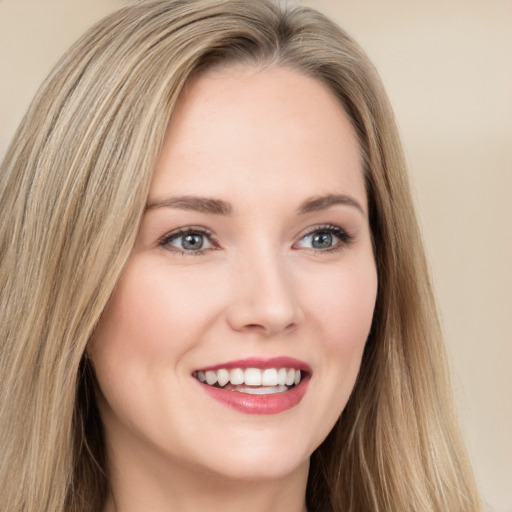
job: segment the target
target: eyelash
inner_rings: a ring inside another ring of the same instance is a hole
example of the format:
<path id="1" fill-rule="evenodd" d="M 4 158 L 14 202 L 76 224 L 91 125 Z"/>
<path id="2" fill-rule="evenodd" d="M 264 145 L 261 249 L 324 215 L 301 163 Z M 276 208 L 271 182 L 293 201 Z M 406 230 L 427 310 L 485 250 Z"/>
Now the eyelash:
<path id="1" fill-rule="evenodd" d="M 170 233 L 161 238 L 158 243 L 159 246 L 167 248 L 167 250 L 187 256 L 189 255 L 194 256 L 202 255 L 209 250 L 215 250 L 220 248 L 218 243 L 212 232 L 204 228 L 194 227 L 184 227 L 186 228 L 181 228 Z M 198 235 L 208 239 L 212 246 L 211 248 L 201 249 L 196 251 L 183 249 L 170 245 L 171 242 L 187 235 Z"/>
<path id="2" fill-rule="evenodd" d="M 310 230 L 299 239 L 294 245 L 303 241 L 307 237 L 317 234 L 326 234 L 333 235 L 340 240 L 331 247 L 323 249 L 307 248 L 313 250 L 315 254 L 322 253 L 333 253 L 344 249 L 353 242 L 353 237 L 343 229 L 338 226 L 330 224 L 323 225 L 317 226 Z"/>
<path id="3" fill-rule="evenodd" d="M 158 245 L 167 248 L 169 251 L 178 253 L 185 256 L 199 256 L 210 250 L 216 250 L 220 248 L 217 240 L 214 236 L 212 232 L 204 228 L 194 227 L 185 227 L 174 231 L 166 235 L 159 240 Z M 317 226 L 301 236 L 297 243 L 296 241 L 292 247 L 298 250 L 301 247 L 294 247 L 308 237 L 317 234 L 327 234 L 335 236 L 339 241 L 332 246 L 324 249 L 306 248 L 312 250 L 316 253 L 332 253 L 343 249 L 353 242 L 353 237 L 340 227 L 335 225 L 328 224 Z M 188 235 L 198 235 L 207 239 L 212 246 L 205 249 L 191 250 L 181 249 L 170 244 L 175 240 Z"/>

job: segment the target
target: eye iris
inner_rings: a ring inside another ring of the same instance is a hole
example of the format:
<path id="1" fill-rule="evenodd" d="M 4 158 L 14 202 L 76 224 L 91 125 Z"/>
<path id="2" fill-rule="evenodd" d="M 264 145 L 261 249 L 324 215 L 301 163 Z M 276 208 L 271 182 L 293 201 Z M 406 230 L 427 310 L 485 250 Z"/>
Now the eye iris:
<path id="1" fill-rule="evenodd" d="M 332 246 L 333 240 L 332 234 L 324 232 L 322 233 L 318 233 L 313 236 L 312 243 L 313 248 L 318 249 L 327 248 Z"/>
<path id="2" fill-rule="evenodd" d="M 184 236 L 183 235 L 182 244 L 183 249 L 188 250 L 197 250 L 202 248 L 204 243 L 204 239 L 203 235 L 197 234 L 189 234 Z"/>

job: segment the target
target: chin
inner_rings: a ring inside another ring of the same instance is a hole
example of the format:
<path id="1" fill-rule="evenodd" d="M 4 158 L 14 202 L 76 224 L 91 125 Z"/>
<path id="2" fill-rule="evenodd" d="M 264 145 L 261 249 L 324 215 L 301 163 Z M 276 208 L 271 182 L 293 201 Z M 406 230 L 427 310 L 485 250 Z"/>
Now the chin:
<path id="1" fill-rule="evenodd" d="M 202 466 L 207 472 L 229 480 L 252 481 L 259 481 L 278 480 L 303 471 L 307 474 L 309 466 L 309 459 L 316 446 L 304 440 L 295 439 L 289 435 L 269 436 L 268 430 L 252 434 L 243 439 L 235 439 L 226 432 L 226 438 L 231 440 L 223 446 L 217 445 L 215 449 L 211 449 L 207 452 L 197 453 L 195 467 Z"/>
<path id="2" fill-rule="evenodd" d="M 210 467 L 209 473 L 225 480 L 245 482 L 255 482 L 276 481 L 281 480 L 298 473 L 303 472 L 307 475 L 309 467 L 309 457 L 299 460 L 295 458 L 283 456 L 283 454 L 278 452 L 271 456 L 265 457 L 260 457 L 256 460 L 243 460 L 240 458 L 232 457 L 223 461 L 221 466 Z"/>

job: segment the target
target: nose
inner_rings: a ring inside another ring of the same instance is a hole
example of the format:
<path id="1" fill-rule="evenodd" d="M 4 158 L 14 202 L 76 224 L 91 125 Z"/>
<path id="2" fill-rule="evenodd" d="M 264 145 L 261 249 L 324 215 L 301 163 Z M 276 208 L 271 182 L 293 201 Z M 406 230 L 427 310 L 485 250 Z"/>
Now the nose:
<path id="1" fill-rule="evenodd" d="M 292 331 L 299 325 L 303 317 L 299 302 L 293 275 L 283 259 L 269 251 L 265 254 L 261 252 L 250 257 L 242 257 L 237 269 L 232 276 L 232 299 L 227 310 L 227 321 L 232 329 L 241 332 L 253 332 L 268 337 L 281 333 Z"/>

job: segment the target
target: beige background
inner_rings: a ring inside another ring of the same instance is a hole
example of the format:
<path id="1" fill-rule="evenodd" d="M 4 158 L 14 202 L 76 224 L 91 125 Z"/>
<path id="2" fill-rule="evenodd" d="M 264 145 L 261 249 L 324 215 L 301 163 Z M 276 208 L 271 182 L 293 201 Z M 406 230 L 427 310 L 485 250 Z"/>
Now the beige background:
<path id="1" fill-rule="evenodd" d="M 454 372 L 454 380 L 463 427 L 483 497 L 496 512 L 512 512 L 512 221 L 512 2 L 492 0 L 468 1 L 309 0 L 305 2 L 329 13 L 358 40 L 367 51 L 381 73 L 396 111 L 411 169 L 415 192 L 433 272 Z M 0 159 L 11 136 L 38 85 L 63 51 L 97 18 L 124 3 L 120 0 L 0 0 Z"/>

